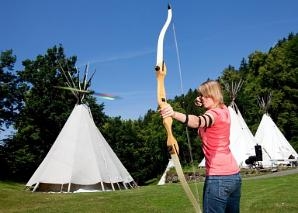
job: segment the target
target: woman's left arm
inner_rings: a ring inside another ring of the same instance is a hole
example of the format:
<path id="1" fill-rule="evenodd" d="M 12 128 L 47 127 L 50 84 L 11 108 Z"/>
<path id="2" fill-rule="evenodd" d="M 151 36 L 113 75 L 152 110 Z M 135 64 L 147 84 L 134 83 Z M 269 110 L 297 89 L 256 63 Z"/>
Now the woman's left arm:
<path id="1" fill-rule="evenodd" d="M 174 119 L 183 123 L 189 127 L 193 128 L 206 127 L 210 127 L 214 122 L 214 118 L 212 114 L 210 113 L 206 113 L 202 115 L 198 116 L 194 115 L 190 115 L 175 111 L 174 111 L 170 104 L 167 106 L 160 111 L 161 114 L 163 118 L 170 117 L 171 117 Z"/>
<path id="2" fill-rule="evenodd" d="M 179 112 L 174 111 L 173 118 L 183 123 L 189 127 L 193 128 L 208 127 L 212 126 L 214 122 L 214 118 L 212 114 L 206 113 L 202 115 L 199 116 L 193 115 L 184 114 Z"/>

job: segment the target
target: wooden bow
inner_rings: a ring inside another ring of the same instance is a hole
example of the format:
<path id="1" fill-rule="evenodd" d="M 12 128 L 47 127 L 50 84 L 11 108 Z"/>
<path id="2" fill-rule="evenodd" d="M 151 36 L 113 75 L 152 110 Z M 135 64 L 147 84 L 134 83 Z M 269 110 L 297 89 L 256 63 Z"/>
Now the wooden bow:
<path id="1" fill-rule="evenodd" d="M 192 192 L 185 178 L 180 162 L 178 154 L 179 154 L 179 147 L 176 139 L 173 134 L 172 129 L 172 121 L 173 123 L 172 117 L 167 117 L 163 119 L 163 124 L 166 130 L 167 134 L 167 146 L 176 170 L 179 179 L 185 192 L 192 204 L 195 210 L 195 212 L 199 213 L 201 212 L 199 204 Z M 172 18 L 172 10 L 170 5 L 168 5 L 168 14 L 167 19 L 159 35 L 157 49 L 157 60 L 155 70 L 156 70 L 157 84 L 157 100 L 159 108 L 162 109 L 167 105 L 166 96 L 165 86 L 164 82 L 167 70 L 163 57 L 163 43 L 165 34 L 170 23 Z"/>

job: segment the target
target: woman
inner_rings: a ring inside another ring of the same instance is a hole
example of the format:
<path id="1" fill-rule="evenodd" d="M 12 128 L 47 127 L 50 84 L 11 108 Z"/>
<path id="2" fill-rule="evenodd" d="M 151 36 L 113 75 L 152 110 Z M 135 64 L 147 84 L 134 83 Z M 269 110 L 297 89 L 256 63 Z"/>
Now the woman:
<path id="1" fill-rule="evenodd" d="M 241 178 L 239 174 L 239 167 L 229 148 L 230 124 L 230 116 L 228 108 L 223 101 L 223 97 L 220 85 L 217 81 L 209 80 L 200 85 L 198 89 L 199 96 L 196 98 L 195 103 L 198 106 L 203 106 L 207 111 L 202 115 L 189 115 L 174 111 L 172 107 L 168 105 L 160 111 L 161 115 L 163 118 L 171 116 L 174 119 L 179 121 L 192 128 L 198 128 L 198 133 L 202 140 L 202 147 L 205 157 L 206 175 L 203 193 L 203 209 L 205 213 L 213 212 L 216 213 L 222 213 L 226 212 L 235 213 L 239 212 L 240 207 L 241 185 Z"/>

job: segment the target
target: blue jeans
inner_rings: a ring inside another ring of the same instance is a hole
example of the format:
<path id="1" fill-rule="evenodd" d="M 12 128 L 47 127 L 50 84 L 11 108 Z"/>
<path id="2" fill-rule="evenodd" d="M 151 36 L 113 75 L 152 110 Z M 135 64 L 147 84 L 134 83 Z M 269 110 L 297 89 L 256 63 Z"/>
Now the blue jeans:
<path id="1" fill-rule="evenodd" d="M 238 172 L 237 174 L 224 176 L 206 176 L 203 192 L 203 213 L 239 213 L 240 211 L 241 184 L 241 178 Z"/>

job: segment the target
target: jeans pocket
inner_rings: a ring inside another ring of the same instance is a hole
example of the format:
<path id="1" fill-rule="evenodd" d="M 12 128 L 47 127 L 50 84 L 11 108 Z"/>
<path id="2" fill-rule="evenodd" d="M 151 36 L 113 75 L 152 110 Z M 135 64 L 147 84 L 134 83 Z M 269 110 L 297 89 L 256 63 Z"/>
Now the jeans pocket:
<path id="1" fill-rule="evenodd" d="M 225 199 L 229 197 L 232 192 L 233 192 L 236 187 L 236 182 L 231 180 L 221 180 L 219 184 L 219 196 Z"/>

